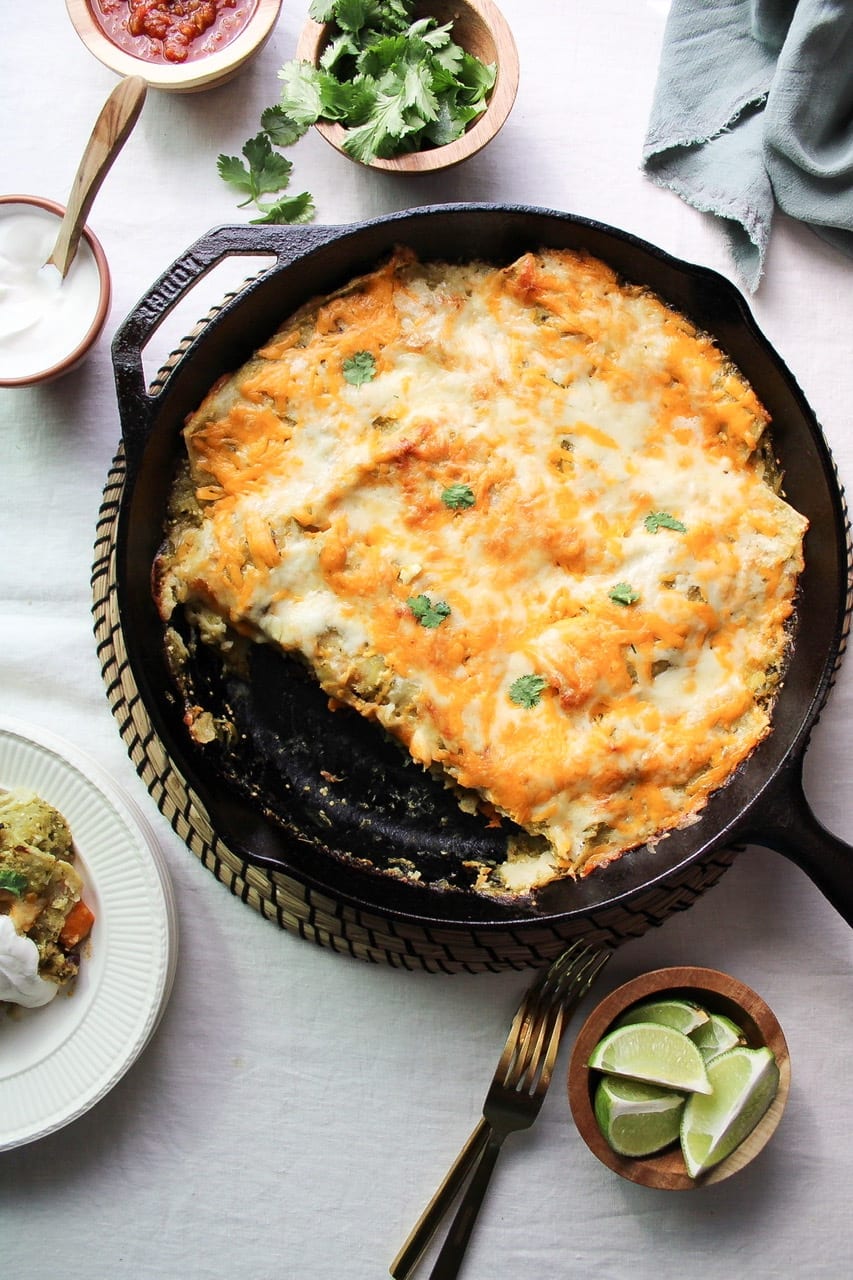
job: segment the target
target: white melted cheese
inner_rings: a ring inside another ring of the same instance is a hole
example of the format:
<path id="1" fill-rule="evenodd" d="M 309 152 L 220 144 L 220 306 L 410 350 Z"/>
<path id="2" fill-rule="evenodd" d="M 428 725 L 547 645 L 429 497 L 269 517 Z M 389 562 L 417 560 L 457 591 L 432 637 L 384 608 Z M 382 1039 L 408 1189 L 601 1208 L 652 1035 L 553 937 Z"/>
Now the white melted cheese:
<path id="1" fill-rule="evenodd" d="M 621 285 L 608 267 L 583 254 L 551 251 L 526 256 L 510 267 L 421 265 L 403 251 L 377 272 L 295 318 L 187 421 L 187 445 L 202 521 L 176 523 L 158 569 L 163 618 L 178 603 L 200 599 L 237 627 L 307 657 L 328 693 L 376 719 L 426 767 L 440 766 L 450 782 L 525 829 L 541 845 L 518 844 L 489 886 L 517 893 L 560 874 L 585 872 L 690 819 L 768 731 L 774 684 L 783 663 L 806 522 L 769 487 L 755 450 L 768 421 L 752 390 L 710 340 L 644 290 Z M 346 381 L 346 361 L 362 350 L 372 353 L 376 376 L 356 387 Z M 441 495 L 462 484 L 473 500 L 454 510 Z M 518 698 L 516 681 L 538 680 L 534 696 Z M 413 605 L 443 608 L 429 627 Z"/>

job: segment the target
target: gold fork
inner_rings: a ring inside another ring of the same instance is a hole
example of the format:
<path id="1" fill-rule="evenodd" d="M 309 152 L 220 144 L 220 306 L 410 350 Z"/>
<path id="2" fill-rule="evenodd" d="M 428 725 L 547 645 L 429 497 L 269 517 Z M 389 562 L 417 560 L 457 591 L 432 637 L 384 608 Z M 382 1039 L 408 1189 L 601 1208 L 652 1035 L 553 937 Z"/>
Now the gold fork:
<path id="1" fill-rule="evenodd" d="M 502 1143 L 510 1132 L 531 1126 L 537 1116 L 549 1084 L 567 1014 L 578 1004 L 612 953 L 606 948 L 592 948 L 576 942 L 558 957 L 529 988 L 515 1016 L 483 1107 L 483 1115 L 392 1263 L 389 1274 L 397 1280 L 408 1279 L 472 1169 L 474 1174 L 431 1274 L 431 1280 L 448 1280 L 457 1274 Z"/>

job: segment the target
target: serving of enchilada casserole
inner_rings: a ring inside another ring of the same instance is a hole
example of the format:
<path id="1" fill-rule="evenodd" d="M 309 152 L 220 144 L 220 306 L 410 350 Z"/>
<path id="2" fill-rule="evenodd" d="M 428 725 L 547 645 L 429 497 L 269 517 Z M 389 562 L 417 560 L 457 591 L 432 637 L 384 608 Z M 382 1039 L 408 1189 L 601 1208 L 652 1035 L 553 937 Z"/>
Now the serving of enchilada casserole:
<path id="1" fill-rule="evenodd" d="M 509 266 L 423 262 L 402 248 L 376 270 L 297 312 L 240 370 L 219 380 L 185 425 L 186 454 L 173 487 L 165 539 L 154 568 L 154 591 L 177 684 L 188 653 L 174 621 L 179 611 L 225 664 L 239 670 L 248 647 L 260 644 L 300 657 L 334 707 L 352 707 L 452 789 L 461 807 L 509 830 L 506 858 L 478 869 L 473 886 L 485 893 L 523 894 L 558 877 L 583 875 L 693 819 L 766 735 L 790 642 L 806 521 L 782 498 L 767 431 L 768 416 L 749 385 L 714 342 L 646 289 L 624 283 L 602 262 L 576 250 L 527 253 Z M 231 725 L 188 696 L 184 719 L 199 744 L 230 732 Z"/>

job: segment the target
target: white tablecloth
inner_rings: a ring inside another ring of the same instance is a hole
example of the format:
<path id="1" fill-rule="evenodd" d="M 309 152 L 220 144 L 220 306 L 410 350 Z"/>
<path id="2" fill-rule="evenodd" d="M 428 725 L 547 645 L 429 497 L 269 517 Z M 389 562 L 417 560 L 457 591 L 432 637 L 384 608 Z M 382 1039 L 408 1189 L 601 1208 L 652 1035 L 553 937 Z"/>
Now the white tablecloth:
<path id="1" fill-rule="evenodd" d="M 0 711 L 60 734 L 94 757 L 145 810 L 164 849 L 179 902 L 181 954 L 173 995 L 157 1034 L 136 1065 L 95 1109 L 54 1135 L 0 1155 L 0 1275 L 34 1280 L 73 1273 L 94 1280 L 214 1280 L 336 1276 L 378 1280 L 473 1124 L 526 976 L 514 973 L 446 977 L 366 965 L 283 933 L 227 892 L 176 838 L 134 773 L 108 707 L 93 643 L 89 580 L 96 515 L 118 432 L 109 350 L 111 332 L 167 264 L 206 229 L 247 219 L 215 172 L 218 152 L 237 153 L 277 91 L 277 69 L 291 54 L 308 5 L 286 1 L 278 27 L 258 61 L 227 86 L 190 96 L 150 92 L 139 124 L 97 199 L 89 221 L 103 243 L 113 271 L 113 310 L 98 348 L 80 371 L 44 389 L 0 391 Z M 648 968 L 685 963 L 723 968 L 761 992 L 787 1034 L 794 1073 L 788 1106 L 776 1138 L 747 1171 L 715 1188 L 678 1195 L 653 1192 L 617 1178 L 595 1160 L 575 1133 L 562 1086 L 568 1043 L 537 1126 L 505 1148 L 466 1267 L 470 1277 L 596 1276 L 603 1280 L 803 1276 L 836 1279 L 852 1251 L 851 931 L 801 871 L 773 852 L 750 849 L 694 907 L 618 951 L 596 993 Z M 412 205 L 459 199 L 506 200 L 563 209 L 621 226 L 682 257 L 732 274 L 720 226 L 645 180 L 638 167 L 667 8 L 665 0 L 502 0 L 521 53 L 521 84 L 515 108 L 499 139 L 478 157 L 443 176 L 380 177 L 342 159 L 313 132 L 294 148 L 294 189 L 314 192 L 320 222 L 343 223 Z M 86 137 L 115 77 L 87 53 L 57 0 L 28 0 L 5 25 L 0 55 L 0 190 L 66 199 Z M 843 480 L 853 485 L 853 264 L 780 215 L 754 310 L 759 324 L 794 372 L 823 425 Z M 853 667 L 846 665 L 814 735 L 805 775 L 812 806 L 829 828 L 853 840 L 853 793 L 848 783 Z M 231 281 L 220 274 L 202 286 L 147 352 L 151 369 Z"/>

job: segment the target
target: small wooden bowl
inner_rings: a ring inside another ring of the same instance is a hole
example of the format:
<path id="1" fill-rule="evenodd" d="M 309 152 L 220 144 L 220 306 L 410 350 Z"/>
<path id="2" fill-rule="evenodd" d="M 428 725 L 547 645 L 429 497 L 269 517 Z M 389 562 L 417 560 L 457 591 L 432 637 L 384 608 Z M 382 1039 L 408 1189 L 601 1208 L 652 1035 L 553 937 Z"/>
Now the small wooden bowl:
<path id="1" fill-rule="evenodd" d="M 494 63 L 497 68 L 496 80 L 485 111 L 473 121 L 463 136 L 446 145 L 387 159 L 375 159 L 367 168 L 403 173 L 429 172 L 451 167 L 474 155 L 495 137 L 504 124 L 514 104 L 519 80 L 518 53 L 512 33 L 505 19 L 492 0 L 425 0 L 416 10 L 419 17 L 432 16 L 441 24 L 453 21 L 452 38 L 467 52 L 488 65 Z M 296 59 L 317 65 L 331 34 L 331 25 L 308 20 L 302 30 L 297 44 Z M 346 155 L 342 145 L 346 135 L 343 126 L 319 121 L 314 127 L 337 150 Z"/>
<path id="2" fill-rule="evenodd" d="M 781 1120 L 790 1085 L 790 1061 L 784 1034 L 772 1011 L 753 990 L 729 975 L 705 968 L 675 967 L 648 972 L 616 989 L 595 1008 L 581 1029 L 571 1055 L 568 1073 L 568 1095 L 573 1118 L 580 1134 L 592 1152 L 611 1170 L 638 1184 L 664 1190 L 690 1190 L 721 1182 L 747 1165 L 766 1145 Z M 678 1145 L 648 1157 L 629 1158 L 614 1152 L 601 1133 L 593 1111 L 594 1092 L 600 1074 L 586 1066 L 592 1050 L 623 1013 L 640 1002 L 665 996 L 687 998 L 714 1012 L 728 1016 L 741 1027 L 751 1048 L 767 1045 L 775 1054 L 781 1077 L 775 1099 L 757 1126 L 733 1154 L 698 1179 L 689 1177 Z"/>
<path id="3" fill-rule="evenodd" d="M 193 92 L 218 86 L 228 81 L 258 53 L 270 36 L 278 19 L 282 0 L 257 0 L 256 8 L 243 30 L 221 49 L 207 55 L 178 64 L 157 63 L 127 52 L 111 40 L 92 12 L 97 0 L 66 0 L 67 11 L 78 35 L 89 50 L 98 60 L 121 76 L 135 75 L 143 77 L 152 88 L 175 92 Z"/>

